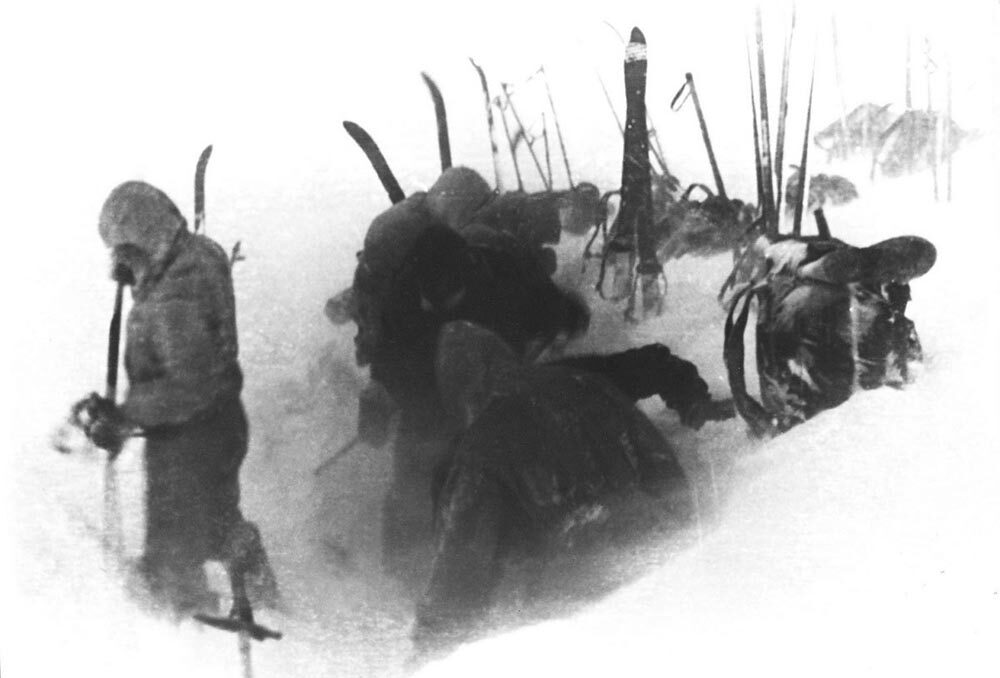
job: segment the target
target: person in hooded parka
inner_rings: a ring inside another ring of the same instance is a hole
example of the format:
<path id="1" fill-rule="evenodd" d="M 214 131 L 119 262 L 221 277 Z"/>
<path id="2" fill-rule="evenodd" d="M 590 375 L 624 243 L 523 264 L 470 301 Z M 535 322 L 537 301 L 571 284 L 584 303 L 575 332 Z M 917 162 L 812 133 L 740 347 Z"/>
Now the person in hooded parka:
<path id="1" fill-rule="evenodd" d="M 626 509 L 628 497 L 643 494 L 661 498 L 662 518 L 683 522 L 693 517 L 693 501 L 688 482 L 671 446 L 632 401 L 603 377 L 566 366 L 524 364 L 496 334 L 467 322 L 449 323 L 440 334 L 436 377 L 446 409 L 466 427 L 454 443 L 435 492 L 436 551 L 430 583 L 418 607 L 415 637 L 422 642 L 466 628 L 485 612 L 501 577 L 500 562 L 510 553 L 539 553 L 565 544 L 575 522 L 587 524 L 586 517 Z"/>
<path id="2" fill-rule="evenodd" d="M 129 383 L 123 404 L 103 403 L 91 434 L 97 444 L 117 455 L 127 431 L 140 429 L 145 438 L 146 496 L 146 536 L 137 572 L 157 601 L 181 614 L 199 610 L 215 611 L 216 597 L 208 590 L 203 564 L 208 560 L 249 563 L 248 587 L 255 602 L 276 603 L 277 589 L 256 525 L 245 520 L 239 508 L 239 470 L 248 448 L 248 425 L 240 395 L 244 378 L 239 364 L 234 294 L 228 257 L 221 247 L 207 237 L 189 232 L 185 220 L 168 196 L 149 184 L 132 180 L 115 188 L 105 202 L 99 218 L 99 234 L 111 252 L 114 278 L 132 286 L 133 303 L 126 324 L 125 366 Z"/>

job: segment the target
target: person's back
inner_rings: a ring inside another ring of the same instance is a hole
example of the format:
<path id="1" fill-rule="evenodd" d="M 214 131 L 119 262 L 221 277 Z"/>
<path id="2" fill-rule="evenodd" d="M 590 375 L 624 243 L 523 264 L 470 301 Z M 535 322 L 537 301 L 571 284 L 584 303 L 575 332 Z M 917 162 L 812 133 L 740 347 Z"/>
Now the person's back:
<path id="1" fill-rule="evenodd" d="M 688 519 L 694 508 L 688 482 L 671 446 L 632 401 L 604 378 L 569 367 L 554 365 L 524 365 L 495 334 L 467 322 L 450 323 L 442 330 L 438 358 L 438 381 L 443 400 L 453 416 L 461 416 L 467 427 L 456 440 L 435 492 L 437 548 L 431 581 L 418 610 L 416 637 L 422 642 L 438 634 L 454 632 L 483 613 L 500 578 L 500 561 L 512 551 L 547 549 L 562 537 L 579 512 L 607 513 L 609 506 L 624 506 L 637 491 L 662 499 L 663 518 Z"/>

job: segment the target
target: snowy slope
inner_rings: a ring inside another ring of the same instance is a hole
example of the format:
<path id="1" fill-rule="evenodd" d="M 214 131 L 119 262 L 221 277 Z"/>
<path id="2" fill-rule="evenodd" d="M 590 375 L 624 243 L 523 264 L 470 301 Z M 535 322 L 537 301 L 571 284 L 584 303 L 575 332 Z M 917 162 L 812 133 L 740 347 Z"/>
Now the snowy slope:
<path id="1" fill-rule="evenodd" d="M 3 265 L 10 334 L 2 489 L 0 663 L 4 676 L 95 675 L 239 676 L 235 638 L 148 617 L 124 594 L 121 575 L 108 570 L 100 545 L 102 461 L 98 454 L 56 455 L 47 440 L 71 401 L 102 385 L 107 323 L 113 292 L 94 222 L 104 196 L 118 181 L 140 177 L 161 186 L 190 214 L 190 176 L 201 144 L 216 143 L 208 177 L 208 232 L 227 248 L 240 238 L 247 256 L 234 273 L 252 446 L 243 471 L 245 512 L 260 524 L 288 602 L 286 613 L 260 615 L 287 637 L 253 647 L 256 676 L 400 675 L 410 655 L 411 594 L 378 574 L 378 510 L 389 467 L 388 450 L 359 449 L 319 480 L 312 469 L 353 434 L 355 395 L 366 376 L 353 365 L 350 328 L 332 329 L 321 313 L 324 299 L 347 283 L 364 224 L 386 204 L 370 170 L 339 128 L 339 120 L 356 117 L 373 131 L 408 192 L 432 181 L 437 164 L 431 110 L 416 71 L 431 69 L 448 96 L 454 156 L 490 176 L 477 84 L 462 51 L 491 57 L 498 77 L 513 78 L 547 57 L 578 174 L 611 187 L 620 168 L 620 146 L 591 74 L 576 74 L 580 51 L 558 62 L 574 31 L 613 66 L 620 57 L 614 38 L 595 30 L 605 11 L 582 15 L 561 34 L 555 9 L 527 28 L 511 17 L 498 26 L 525 31 L 523 54 L 510 56 L 507 42 L 485 35 L 475 16 L 429 28 L 434 11 L 401 10 L 400 22 L 426 27 L 426 35 L 397 30 L 398 47 L 413 54 L 413 66 L 373 60 L 369 70 L 349 68 L 371 45 L 349 16 L 212 11 L 171 14 L 160 33 L 117 35 L 109 26 L 142 24 L 146 14 L 101 6 L 94 15 L 17 16 L 35 30 L 10 43 L 37 58 L 11 78 L 22 106 L 5 129 L 4 206 L 13 231 Z M 622 558 L 619 586 L 583 604 L 555 603 L 524 618 L 509 600 L 500 620 L 509 630 L 423 668 L 425 675 L 590 675 L 687 669 L 699 674 L 997 674 L 993 644 L 1000 628 L 996 415 L 999 409 L 995 257 L 997 145 L 989 135 L 957 156 L 954 203 L 934 203 L 928 175 L 859 186 L 859 202 L 827 212 L 835 234 L 861 246 L 901 232 L 928 236 L 940 250 L 936 268 L 914 284 L 910 314 L 923 339 L 927 362 L 910 389 L 867 392 L 772 442 L 749 441 L 739 421 L 711 424 L 691 433 L 653 402 L 643 405 L 676 444 L 699 490 L 700 528 Z M 665 101 L 687 66 L 681 54 L 704 66 L 699 84 L 731 195 L 750 193 L 742 63 L 740 12 L 720 13 L 721 2 L 682 9 L 667 22 L 658 3 L 611 17 L 619 26 L 639 22 L 662 59 L 651 63 L 651 96 Z M 572 350 L 615 349 L 656 340 L 695 362 L 718 397 L 728 394 L 721 358 L 723 316 L 713 297 L 727 270 L 727 257 L 671 263 L 666 316 L 625 331 L 617 308 L 595 302 L 594 331 Z M 673 170 L 694 181 L 709 178 L 691 116 L 668 116 L 656 109 Z M 128 556 L 141 548 L 141 454 L 131 446 L 118 461 Z M 989 121 L 987 77 L 968 73 L 956 85 L 958 107 L 975 126 Z M 175 52 L 174 35 L 190 28 L 204 42 L 203 61 Z M 694 29 L 711 25 L 732 50 L 722 55 Z M 964 56 L 996 51 L 973 45 L 987 29 L 972 24 Z M 145 66 L 167 80 L 173 99 L 140 77 Z M 857 49 L 850 63 L 879 66 L 879 49 Z M 106 73 L 129 68 L 132 99 Z M 828 87 L 816 119 L 831 119 L 836 106 Z M 286 41 L 280 55 L 256 50 L 279 33 Z M 148 42 L 157 48 L 148 60 L 128 61 L 121 54 L 141 52 Z M 583 241 L 565 241 L 560 252 L 571 262 Z M 864 166 L 832 167 L 853 178 L 867 176 Z M 572 262 L 560 275 L 572 282 L 578 269 Z M 516 629 L 519 619 L 548 620 Z M 876 17 L 891 18 L 891 2 Z"/>

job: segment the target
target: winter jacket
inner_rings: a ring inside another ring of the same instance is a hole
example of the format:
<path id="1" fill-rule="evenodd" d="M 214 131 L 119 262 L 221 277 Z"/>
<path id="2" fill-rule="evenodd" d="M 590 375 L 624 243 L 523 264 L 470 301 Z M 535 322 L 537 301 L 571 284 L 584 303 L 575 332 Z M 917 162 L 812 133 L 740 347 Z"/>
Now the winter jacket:
<path id="1" fill-rule="evenodd" d="M 651 527 L 663 519 L 688 520 L 694 507 L 687 479 L 669 443 L 628 398 L 605 379 L 566 366 L 521 364 L 494 334 L 469 323 L 451 323 L 442 330 L 438 358 L 438 379 L 448 411 L 462 414 L 468 425 L 456 440 L 434 486 L 436 550 L 430 583 L 417 611 L 416 635 L 461 629 L 486 609 L 500 581 L 502 559 L 515 553 L 534 553 L 544 557 L 573 542 L 576 534 L 593 529 L 601 531 L 600 523 L 609 518 L 636 534 L 646 528 L 632 524 L 635 502 L 647 494 L 658 499 Z"/>
<path id="2" fill-rule="evenodd" d="M 128 317 L 125 365 L 129 380 L 129 388 L 122 409 L 127 419 L 147 429 L 181 424 L 206 417 L 239 396 L 242 385 L 242 374 L 239 364 L 234 295 L 228 258 L 221 247 L 206 237 L 181 230 L 155 276 L 141 282 L 133 291 L 134 302 Z"/>

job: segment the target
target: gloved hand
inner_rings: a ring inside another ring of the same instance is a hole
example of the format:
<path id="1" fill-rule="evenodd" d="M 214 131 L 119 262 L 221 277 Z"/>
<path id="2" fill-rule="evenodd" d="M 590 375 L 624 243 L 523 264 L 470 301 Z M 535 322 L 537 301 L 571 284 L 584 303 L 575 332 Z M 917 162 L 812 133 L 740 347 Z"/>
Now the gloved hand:
<path id="1" fill-rule="evenodd" d="M 84 430 L 88 438 L 98 447 L 107 451 L 111 460 L 115 459 L 121 451 L 128 434 L 127 425 L 120 411 L 113 402 L 94 393 L 87 400 L 85 411 L 87 419 L 84 424 Z"/>
<path id="2" fill-rule="evenodd" d="M 699 430 L 704 424 L 707 419 L 707 409 L 711 404 L 711 400 L 700 400 L 692 403 L 682 409 L 677 410 L 682 424 L 692 429 Z"/>
<path id="3" fill-rule="evenodd" d="M 716 401 L 708 398 L 696 401 L 683 410 L 678 411 L 682 424 L 696 430 L 700 429 L 706 421 L 721 421 L 735 417 L 735 409 L 732 399 L 728 399 Z"/>

